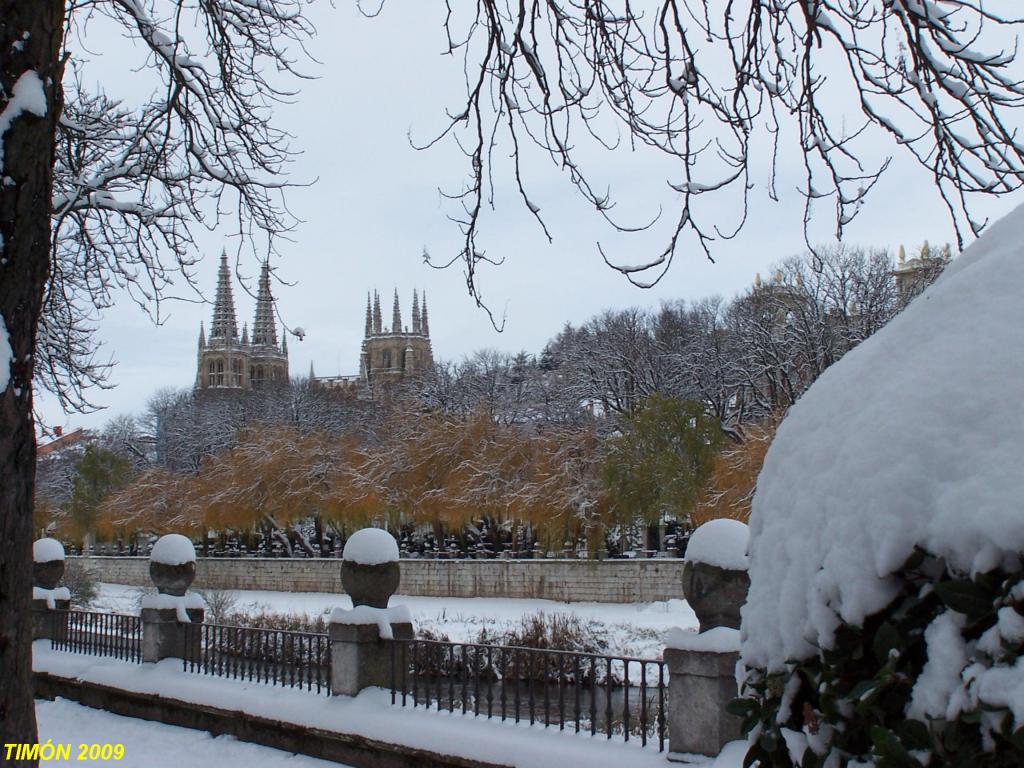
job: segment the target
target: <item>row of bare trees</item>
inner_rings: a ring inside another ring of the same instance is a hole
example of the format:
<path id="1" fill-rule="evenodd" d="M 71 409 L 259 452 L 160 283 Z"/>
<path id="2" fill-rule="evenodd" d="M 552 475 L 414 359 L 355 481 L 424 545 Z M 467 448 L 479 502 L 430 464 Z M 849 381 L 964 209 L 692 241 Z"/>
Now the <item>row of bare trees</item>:
<path id="1" fill-rule="evenodd" d="M 338 532 L 374 521 L 434 530 L 436 538 L 483 523 L 510 528 L 528 525 L 531 535 L 552 542 L 595 542 L 610 530 L 624 525 L 747 515 L 758 471 L 779 417 L 825 369 L 896 314 L 908 297 L 896 290 L 891 257 L 883 251 L 840 249 L 789 259 L 774 274 L 728 302 L 718 298 L 666 304 L 654 312 L 631 309 L 605 313 L 576 328 L 567 325 L 538 356 L 481 351 L 458 363 L 440 362 L 429 375 L 403 383 L 384 400 L 371 402 L 333 392 L 308 381 L 227 396 L 187 391 L 157 393 L 143 418 L 115 418 L 102 435 L 102 447 L 134 470 L 134 479 L 104 500 L 97 515 L 87 516 L 106 537 L 165 530 L 258 532 L 290 553 L 296 548 L 317 555 L 306 534 L 312 519 L 319 537 L 325 526 Z M 65 462 L 47 462 L 40 474 L 41 508 L 50 521 L 73 520 L 76 469 Z M 714 446 L 713 454 L 671 494 L 676 479 L 665 475 L 664 466 L 683 466 L 701 451 L 671 452 L 681 440 L 691 446 Z M 622 440 L 634 435 L 628 484 L 622 477 Z M 715 429 L 684 434 L 697 415 Z M 678 431 L 680 440 L 666 442 L 659 431 Z"/>

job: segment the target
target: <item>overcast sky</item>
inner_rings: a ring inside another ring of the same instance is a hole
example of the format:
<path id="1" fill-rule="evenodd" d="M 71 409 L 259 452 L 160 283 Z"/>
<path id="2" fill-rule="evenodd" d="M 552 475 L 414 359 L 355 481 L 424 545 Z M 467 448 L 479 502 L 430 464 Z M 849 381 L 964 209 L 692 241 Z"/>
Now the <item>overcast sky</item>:
<path id="1" fill-rule="evenodd" d="M 602 310 L 637 306 L 654 307 L 666 300 L 735 295 L 779 260 L 804 250 L 801 226 L 802 201 L 783 169 L 782 202 L 769 201 L 761 178 L 752 193 L 749 223 L 736 239 L 718 245 L 714 265 L 697 252 L 681 252 L 665 278 L 652 290 L 638 289 L 603 264 L 594 244 L 600 239 L 625 261 L 641 261 L 664 243 L 659 236 L 617 237 L 576 198 L 563 175 L 548 162 L 530 161 L 527 166 L 531 197 L 547 218 L 555 243 L 549 244 L 503 178 L 497 187 L 498 209 L 486 215 L 482 239 L 489 256 L 506 259 L 502 266 L 485 270 L 480 281 L 487 301 L 507 322 L 500 335 L 468 296 L 460 266 L 438 271 L 422 263 L 424 247 L 437 257 L 456 254 L 461 240 L 438 194 L 438 187 L 456 188 L 466 172 L 464 160 L 449 144 L 423 153 L 410 148 L 408 135 L 423 139 L 443 125 L 444 107 L 459 105 L 461 63 L 443 55 L 443 3 L 391 3 L 377 19 L 363 18 L 350 0 L 338 0 L 337 7 L 316 3 L 311 14 L 319 33 L 309 50 L 320 63 L 305 67 L 320 78 L 304 83 L 295 103 L 278 109 L 279 124 L 295 136 L 294 148 L 303 153 L 291 170 L 294 180 L 316 182 L 290 192 L 289 207 L 303 222 L 273 267 L 281 281 L 273 287 L 284 321 L 307 330 L 306 340 L 289 339 L 291 374 L 304 376 L 313 362 L 317 375 L 356 374 L 367 290 L 381 291 L 385 321 L 389 323 L 392 291 L 398 288 L 406 323 L 413 289 L 427 290 L 434 357 L 457 360 L 480 348 L 536 352 L 566 323 L 578 324 Z M 141 413 L 153 392 L 162 387 L 187 388 L 194 383 L 199 322 L 210 321 L 211 305 L 180 302 L 164 305 L 165 321 L 159 328 L 127 301 L 106 313 L 99 335 L 105 355 L 118 361 L 111 378 L 115 390 L 92 393 L 93 400 L 107 409 L 90 415 L 64 414 L 52 397 L 40 395 L 36 408 L 48 425 L 99 427 L 113 415 Z M 900 158 L 885 176 L 846 235 L 846 242 L 892 248 L 953 240 L 952 228 L 926 173 Z M 623 216 L 642 218 L 656 212 L 659 198 L 647 192 L 665 188 L 665 177 L 648 159 L 620 152 L 614 158 L 591 153 L 588 166 L 600 180 L 605 169 Z M 203 236 L 206 257 L 198 269 L 202 285 L 212 299 L 220 248 L 233 246 L 220 232 Z M 235 285 L 238 322 L 252 322 L 254 300 Z M 993 217 L 1008 211 L 1015 201 L 1004 199 L 981 210 Z M 242 272 L 252 279 L 259 271 L 255 259 L 242 264 Z M 826 213 L 820 226 L 822 240 L 833 225 Z"/>

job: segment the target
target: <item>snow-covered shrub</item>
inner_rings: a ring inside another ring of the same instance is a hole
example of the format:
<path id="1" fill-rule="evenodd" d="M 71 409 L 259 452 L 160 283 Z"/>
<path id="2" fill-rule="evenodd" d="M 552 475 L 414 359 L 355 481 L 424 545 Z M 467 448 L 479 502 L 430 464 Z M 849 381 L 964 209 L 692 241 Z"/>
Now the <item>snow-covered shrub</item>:
<path id="1" fill-rule="evenodd" d="M 198 589 L 197 591 L 202 598 L 206 605 L 206 615 L 205 619 L 208 623 L 223 624 L 225 619 L 235 611 L 238 600 L 237 595 L 234 591 L 221 589 Z"/>
<path id="2" fill-rule="evenodd" d="M 76 608 L 89 608 L 99 595 L 99 583 L 94 574 L 77 559 L 66 560 L 64 573 L 62 579 L 62 583 L 70 592 L 71 605 Z"/>
<path id="3" fill-rule="evenodd" d="M 749 761 L 760 758 L 762 765 L 836 766 L 857 761 L 881 766 L 950 765 L 997 766 L 1024 765 L 1024 588 L 1021 584 L 1024 552 L 1024 472 L 1024 417 L 1016 401 L 1024 390 L 1024 355 L 1020 354 L 1024 312 L 1024 206 L 994 225 L 899 316 L 825 372 L 782 421 L 759 478 L 751 514 L 750 593 L 742 612 L 741 655 L 748 672 L 746 692 L 753 697 L 735 704 L 753 730 Z"/>
<path id="4" fill-rule="evenodd" d="M 1024 766 L 1024 570 L 995 570 L 969 578 L 952 571 L 943 561 L 918 548 L 896 575 L 901 589 L 887 608 L 865 618 L 860 626 L 840 624 L 830 647 L 809 658 L 787 664 L 777 671 L 755 670 L 748 675 L 746 698 L 734 702 L 732 711 L 743 716 L 754 737 L 747 759 L 759 759 L 762 766 L 837 766 L 853 760 L 884 766 Z"/>

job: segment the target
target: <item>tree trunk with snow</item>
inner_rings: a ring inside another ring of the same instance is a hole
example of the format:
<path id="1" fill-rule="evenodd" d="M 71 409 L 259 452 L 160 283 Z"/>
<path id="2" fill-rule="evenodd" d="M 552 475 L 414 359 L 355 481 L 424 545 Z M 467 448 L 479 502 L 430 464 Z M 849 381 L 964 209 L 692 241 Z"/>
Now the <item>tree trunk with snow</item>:
<path id="1" fill-rule="evenodd" d="M 33 353 L 50 260 L 50 218 L 55 131 L 60 109 L 60 54 L 64 9 L 63 0 L 0 0 L 0 245 L 0 478 L 0 602 L 0 743 L 24 743 L 37 741 L 31 674 L 31 557 L 35 443 L 32 403 Z"/>

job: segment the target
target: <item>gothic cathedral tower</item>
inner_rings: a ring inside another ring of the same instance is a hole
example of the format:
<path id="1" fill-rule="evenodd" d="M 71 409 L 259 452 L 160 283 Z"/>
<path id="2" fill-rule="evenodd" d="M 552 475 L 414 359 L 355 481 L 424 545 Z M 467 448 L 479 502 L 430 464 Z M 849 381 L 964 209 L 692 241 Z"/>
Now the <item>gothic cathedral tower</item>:
<path id="1" fill-rule="evenodd" d="M 195 386 L 197 390 L 247 390 L 269 383 L 288 384 L 288 356 L 286 340 L 278 347 L 273 300 L 270 289 L 269 267 L 267 263 L 263 264 L 258 292 L 253 337 L 250 343 L 247 325 L 239 339 L 231 285 L 231 277 L 226 254 L 222 253 L 210 335 L 208 339 L 201 324 L 198 348 L 198 366 Z"/>
<path id="2" fill-rule="evenodd" d="M 428 370 L 432 367 L 433 361 L 429 330 L 428 312 L 425 292 L 421 304 L 417 291 L 413 291 L 411 326 L 403 326 L 397 289 L 394 294 L 391 327 L 387 329 L 383 328 L 379 295 L 374 291 L 372 305 L 369 293 L 367 299 L 364 339 L 362 343 L 360 361 L 360 379 L 372 395 L 382 384 L 394 382 L 411 375 Z"/>

